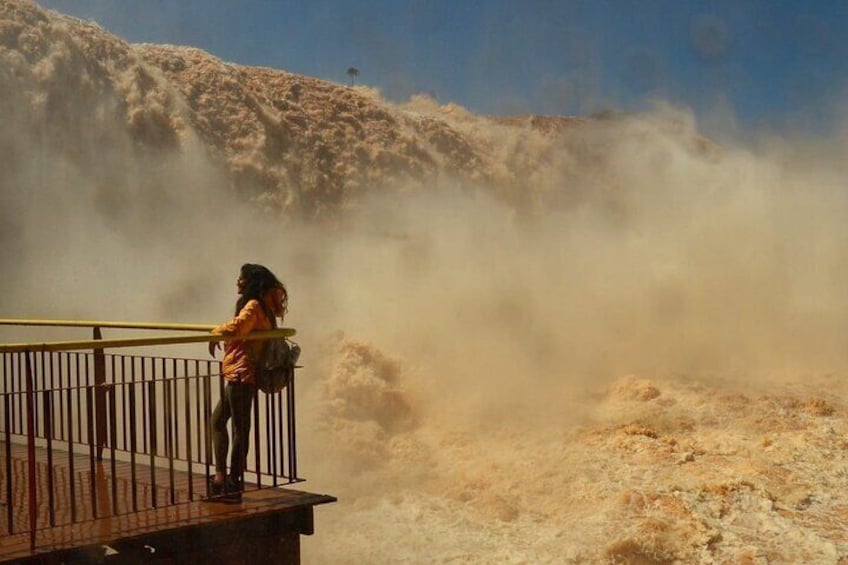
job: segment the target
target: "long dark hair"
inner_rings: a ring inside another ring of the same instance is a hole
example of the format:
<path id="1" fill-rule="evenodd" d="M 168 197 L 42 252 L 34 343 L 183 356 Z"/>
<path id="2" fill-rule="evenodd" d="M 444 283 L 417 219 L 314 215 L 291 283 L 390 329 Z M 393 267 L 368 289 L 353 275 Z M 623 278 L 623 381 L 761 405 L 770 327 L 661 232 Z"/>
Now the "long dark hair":
<path id="1" fill-rule="evenodd" d="M 283 302 L 283 314 L 287 309 L 287 292 L 283 283 L 268 269 L 260 264 L 243 264 L 240 271 L 240 275 L 244 282 L 244 291 L 236 302 L 235 311 L 235 315 L 238 315 L 241 310 L 250 300 L 257 299 L 265 310 L 264 296 L 267 292 L 275 288 L 279 288 L 283 290 L 284 297 Z"/>

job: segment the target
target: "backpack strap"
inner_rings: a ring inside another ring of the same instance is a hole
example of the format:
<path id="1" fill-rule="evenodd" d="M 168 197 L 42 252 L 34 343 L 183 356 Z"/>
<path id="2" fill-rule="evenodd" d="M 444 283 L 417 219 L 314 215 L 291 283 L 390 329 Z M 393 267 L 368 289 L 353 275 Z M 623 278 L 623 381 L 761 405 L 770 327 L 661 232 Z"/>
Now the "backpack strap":
<path id="1" fill-rule="evenodd" d="M 267 342 L 263 341 L 259 347 L 259 353 L 255 352 L 251 347 L 247 347 L 248 356 L 253 364 L 256 365 L 261 362 L 261 360 L 267 350 Z M 269 321 L 271 325 L 271 329 L 277 329 L 276 318 L 266 305 L 263 300 L 259 300 L 260 305 L 266 317 Z"/>

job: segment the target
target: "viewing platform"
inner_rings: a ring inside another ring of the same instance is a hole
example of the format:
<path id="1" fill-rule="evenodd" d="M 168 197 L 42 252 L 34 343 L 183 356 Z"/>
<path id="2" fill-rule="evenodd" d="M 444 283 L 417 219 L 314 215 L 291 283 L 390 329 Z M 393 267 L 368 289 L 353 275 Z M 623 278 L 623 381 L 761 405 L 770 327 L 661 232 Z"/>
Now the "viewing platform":
<path id="1" fill-rule="evenodd" d="M 208 333 L 212 326 L 192 325 L 0 320 L 0 324 L 92 328 L 94 340 L 0 345 L 0 563 L 127 563 L 146 562 L 181 563 L 196 559 L 216 563 L 300 563 L 300 535 L 313 535 L 313 507 L 337 500 L 332 496 L 295 490 L 289 487 L 304 480 L 297 473 L 294 375 L 280 394 L 257 393 L 252 412 L 251 441 L 241 502 L 209 500 L 207 479 L 214 471 L 208 421 L 222 390 L 220 362 L 151 355 L 164 345 L 227 340 Z M 101 328 L 167 330 L 202 332 L 175 336 L 101 340 Z M 291 329 L 251 333 L 250 340 L 294 335 Z M 117 354 L 110 351 L 130 347 L 143 354 Z"/>

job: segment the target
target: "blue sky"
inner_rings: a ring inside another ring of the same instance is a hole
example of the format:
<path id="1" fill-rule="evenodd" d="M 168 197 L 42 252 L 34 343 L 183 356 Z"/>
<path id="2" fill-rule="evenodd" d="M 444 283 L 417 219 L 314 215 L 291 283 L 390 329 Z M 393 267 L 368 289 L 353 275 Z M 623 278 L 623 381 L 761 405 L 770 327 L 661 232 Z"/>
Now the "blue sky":
<path id="1" fill-rule="evenodd" d="M 477 113 L 585 115 L 606 110 L 638 111 L 656 97 L 693 108 L 699 117 L 734 116 L 742 128 L 827 132 L 848 97 L 848 0 L 605 0 L 583 1 L 561 0 L 322 0 L 300 1 L 278 0 L 40 0 L 40 5 L 97 22 L 108 30 L 128 40 L 196 46 L 234 63 L 272 67 L 346 83 L 345 70 L 352 65 L 360 69 L 359 82 L 379 87 L 389 99 L 402 100 L 417 92 L 429 93 L 442 102 L 456 102 Z"/>

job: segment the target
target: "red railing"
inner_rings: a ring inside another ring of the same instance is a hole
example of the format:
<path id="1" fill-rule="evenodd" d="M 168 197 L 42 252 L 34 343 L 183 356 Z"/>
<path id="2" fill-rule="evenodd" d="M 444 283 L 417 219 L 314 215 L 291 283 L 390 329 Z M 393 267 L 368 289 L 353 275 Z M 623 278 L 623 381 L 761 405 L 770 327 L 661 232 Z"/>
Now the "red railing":
<path id="1" fill-rule="evenodd" d="M 0 501 L 6 506 L 1 520 L 3 534 L 30 532 L 30 548 L 35 548 L 38 530 L 195 501 L 209 495 L 207 481 L 213 462 L 210 417 L 223 389 L 219 361 L 160 356 L 104 353 L 108 348 L 199 342 L 223 339 L 206 334 L 199 336 L 0 345 L 0 437 L 3 442 L 0 489 Z M 250 449 L 244 479 L 245 492 L 299 482 L 297 470 L 294 378 L 282 392 L 270 396 L 259 392 L 254 399 Z M 110 324 L 117 327 L 208 330 L 208 326 L 185 326 Z M 252 333 L 251 340 L 294 334 L 292 329 Z M 83 325 L 85 321 L 61 325 Z M 99 325 L 93 335 L 100 337 Z"/>

